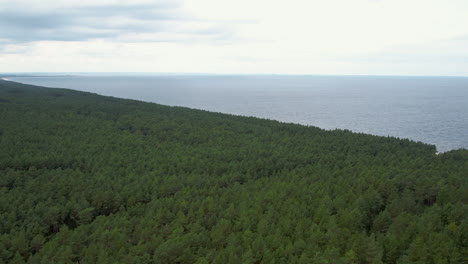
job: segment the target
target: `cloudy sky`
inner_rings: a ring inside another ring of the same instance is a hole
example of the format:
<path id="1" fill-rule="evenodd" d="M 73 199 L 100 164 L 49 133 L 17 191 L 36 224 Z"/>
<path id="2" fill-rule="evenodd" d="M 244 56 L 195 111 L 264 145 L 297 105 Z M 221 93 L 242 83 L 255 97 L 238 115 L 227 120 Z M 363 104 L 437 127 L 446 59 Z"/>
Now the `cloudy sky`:
<path id="1" fill-rule="evenodd" d="M 134 0 L 130 1 L 102 0 L 0 0 L 0 72 L 167 72 L 212 73 L 348 74 L 405 75 L 451 75 L 468 76 L 468 0 L 235 0 Z"/>

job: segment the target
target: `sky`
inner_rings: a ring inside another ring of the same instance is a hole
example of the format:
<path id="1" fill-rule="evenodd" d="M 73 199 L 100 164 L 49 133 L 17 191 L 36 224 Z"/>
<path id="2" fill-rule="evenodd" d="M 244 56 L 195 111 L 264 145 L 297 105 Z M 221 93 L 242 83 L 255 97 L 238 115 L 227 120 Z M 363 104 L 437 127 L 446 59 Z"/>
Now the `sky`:
<path id="1" fill-rule="evenodd" d="M 141 0 L 124 1 L 108 0 L 0 0 L 0 72 L 156 72 L 242 74 L 312 74 L 468 76 L 468 0 L 270 0 Z"/>

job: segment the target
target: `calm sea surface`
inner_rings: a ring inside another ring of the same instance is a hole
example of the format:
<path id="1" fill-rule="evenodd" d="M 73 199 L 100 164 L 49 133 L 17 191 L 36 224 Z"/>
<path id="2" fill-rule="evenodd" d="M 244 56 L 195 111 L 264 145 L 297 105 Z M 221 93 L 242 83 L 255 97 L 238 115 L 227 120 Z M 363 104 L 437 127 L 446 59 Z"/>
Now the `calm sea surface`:
<path id="1" fill-rule="evenodd" d="M 258 117 L 316 126 L 326 129 L 338 128 L 378 135 L 406 138 L 436 145 L 439 152 L 460 148 L 468 148 L 468 77 L 382 77 L 360 76 L 285 76 L 281 75 L 223 76 L 180 76 L 176 75 L 162 76 L 84 76 L 48 77 L 20 77 L 8 78 L 14 81 L 50 87 L 59 87 L 92 92 L 104 95 L 154 102 L 166 105 L 181 106 L 233 114 Z"/>

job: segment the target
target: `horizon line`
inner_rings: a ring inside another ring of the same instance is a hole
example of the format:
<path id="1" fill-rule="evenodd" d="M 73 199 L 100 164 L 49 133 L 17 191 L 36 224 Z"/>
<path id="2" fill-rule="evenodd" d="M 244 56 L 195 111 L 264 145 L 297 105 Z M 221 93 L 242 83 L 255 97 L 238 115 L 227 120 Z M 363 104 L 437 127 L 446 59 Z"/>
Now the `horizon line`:
<path id="1" fill-rule="evenodd" d="M 395 74 L 397 75 L 389 74 L 310 74 L 288 73 L 218 73 L 196 72 L 153 72 L 131 71 L 116 71 L 93 71 L 89 72 L 79 71 L 37 71 L 39 72 L 31 71 L 26 72 L 0 72 L 0 77 L 48 77 L 46 76 L 26 76 L 34 74 L 44 75 L 49 74 L 47 75 L 55 74 L 55 76 L 48 76 L 51 77 L 60 77 L 58 75 L 62 76 L 71 75 L 103 74 L 125 74 L 129 75 L 133 74 L 138 75 L 144 74 L 145 75 L 189 75 L 222 76 L 270 76 L 274 75 L 281 76 L 345 76 L 354 77 L 352 76 L 360 77 L 358 76 L 367 77 L 456 77 L 467 78 L 468 75 L 407 75 Z"/>

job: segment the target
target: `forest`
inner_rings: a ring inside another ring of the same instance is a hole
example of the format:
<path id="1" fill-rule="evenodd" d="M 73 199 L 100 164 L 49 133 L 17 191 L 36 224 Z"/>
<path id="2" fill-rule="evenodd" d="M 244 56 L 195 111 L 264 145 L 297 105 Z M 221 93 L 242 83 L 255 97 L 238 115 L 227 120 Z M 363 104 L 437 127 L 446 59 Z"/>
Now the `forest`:
<path id="1" fill-rule="evenodd" d="M 39 87 L 0 80 L 0 263 L 180 263 L 287 263 L 348 264 L 429 264 L 468 263 L 468 150 L 455 150 L 437 155 L 435 146 L 405 139 L 375 136 L 343 130 L 324 130 L 319 128 L 250 117 L 244 117 L 97 95 L 65 89 Z"/>

